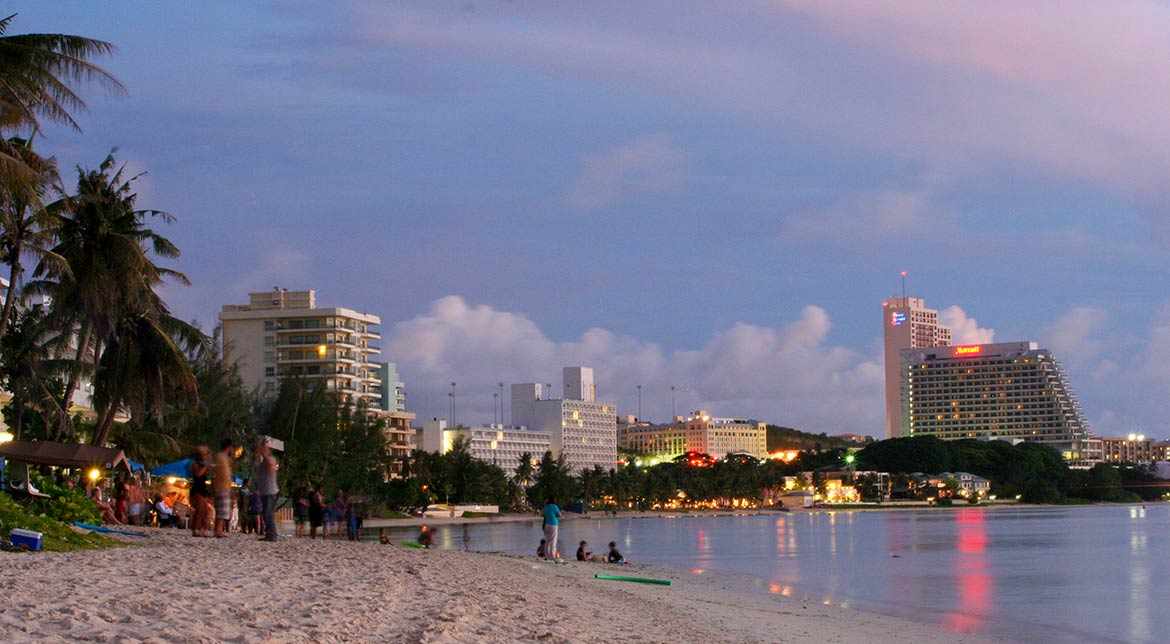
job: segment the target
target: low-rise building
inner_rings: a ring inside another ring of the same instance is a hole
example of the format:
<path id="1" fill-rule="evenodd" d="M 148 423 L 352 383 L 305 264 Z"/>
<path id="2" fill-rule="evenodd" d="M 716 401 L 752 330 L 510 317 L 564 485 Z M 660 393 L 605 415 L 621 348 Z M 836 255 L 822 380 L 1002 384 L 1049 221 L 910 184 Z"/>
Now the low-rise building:
<path id="1" fill-rule="evenodd" d="M 713 417 L 705 410 L 697 410 L 687 417 L 676 417 L 673 423 L 660 425 L 638 424 L 619 426 L 619 447 L 665 461 L 690 452 L 696 452 L 720 458 L 730 454 L 747 454 L 760 459 L 768 458 L 766 423 L 749 420 Z"/>
<path id="2" fill-rule="evenodd" d="M 433 419 L 424 423 L 418 445 L 423 451 L 445 453 L 453 449 L 457 441 L 462 440 L 469 454 L 473 457 L 498 466 L 511 475 L 520 464 L 521 455 L 528 454 L 532 465 L 536 465 L 546 452 L 550 451 L 550 433 L 525 429 L 494 424 L 480 427 L 464 427 L 448 428 L 445 420 Z"/>
<path id="3" fill-rule="evenodd" d="M 1154 440 L 1138 434 L 1130 434 L 1125 437 L 1100 437 L 1102 456 L 1102 460 L 1109 463 L 1150 463 L 1160 460 L 1164 460 L 1165 448 Z"/>

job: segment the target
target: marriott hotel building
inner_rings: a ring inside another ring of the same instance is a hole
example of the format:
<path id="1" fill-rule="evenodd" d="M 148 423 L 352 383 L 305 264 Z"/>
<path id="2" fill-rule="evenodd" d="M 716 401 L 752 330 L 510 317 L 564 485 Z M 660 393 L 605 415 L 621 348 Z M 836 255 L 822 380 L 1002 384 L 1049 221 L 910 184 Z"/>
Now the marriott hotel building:
<path id="1" fill-rule="evenodd" d="M 1082 411 L 1062 369 L 1051 353 L 1031 341 L 974 345 L 902 349 L 900 395 L 903 436 L 930 435 L 945 439 L 977 438 L 1032 441 L 1048 444 L 1057 449 L 1071 465 L 1095 462 L 1100 459 L 1100 441 L 1092 438 Z"/>

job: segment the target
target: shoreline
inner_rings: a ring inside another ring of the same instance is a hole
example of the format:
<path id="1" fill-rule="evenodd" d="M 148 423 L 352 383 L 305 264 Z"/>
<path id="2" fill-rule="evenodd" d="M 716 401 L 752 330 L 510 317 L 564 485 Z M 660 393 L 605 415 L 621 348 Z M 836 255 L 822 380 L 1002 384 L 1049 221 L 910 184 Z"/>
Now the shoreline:
<path id="1" fill-rule="evenodd" d="M 567 522 L 578 520 L 608 520 L 632 518 L 726 517 L 769 515 L 795 515 L 811 513 L 858 511 L 862 512 L 927 510 L 949 511 L 967 509 L 984 509 L 1066 507 L 1058 505 L 1025 504 L 1013 501 L 981 503 L 976 505 L 958 504 L 951 506 L 942 506 L 922 504 L 884 504 L 869 506 L 852 505 L 845 507 L 828 506 L 787 510 L 763 508 L 754 508 L 734 510 L 691 510 L 687 511 L 669 510 L 624 511 L 615 515 L 602 513 L 564 514 L 561 520 Z M 495 516 L 466 518 L 460 517 L 412 517 L 388 519 L 384 518 L 370 518 L 363 522 L 363 529 L 418 527 L 422 525 L 444 525 L 506 523 L 542 520 L 539 513 L 503 513 Z M 294 524 L 286 521 L 281 523 L 282 535 L 287 527 L 290 533 Z"/>
<path id="2" fill-rule="evenodd" d="M 804 597 L 749 590 L 731 576 L 701 575 L 649 565 L 614 566 L 582 562 L 554 564 L 530 556 L 448 550 L 422 550 L 364 542 L 286 538 L 274 544 L 237 534 L 225 539 L 196 539 L 181 531 L 153 529 L 151 540 L 135 539 L 136 547 L 72 553 L 0 554 L 8 606 L 0 615 L 0 640 L 11 643 L 101 641 L 138 642 L 192 642 L 229 641 L 251 643 L 424 641 L 428 642 L 620 642 L 631 641 L 674 642 L 853 642 L 898 643 L 916 641 L 977 643 L 991 641 L 899 617 L 829 605 Z M 594 579 L 600 573 L 670 580 L 671 587 Z"/>

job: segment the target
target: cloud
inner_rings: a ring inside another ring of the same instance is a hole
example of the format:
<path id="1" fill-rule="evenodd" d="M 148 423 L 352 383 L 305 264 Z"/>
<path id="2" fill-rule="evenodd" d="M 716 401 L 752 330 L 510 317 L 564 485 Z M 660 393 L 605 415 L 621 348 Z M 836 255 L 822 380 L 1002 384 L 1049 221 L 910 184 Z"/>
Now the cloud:
<path id="1" fill-rule="evenodd" d="M 951 328 L 953 344 L 985 344 L 994 342 L 995 330 L 990 328 L 981 328 L 975 318 L 967 316 L 963 309 L 955 304 L 939 312 L 940 323 Z"/>
<path id="2" fill-rule="evenodd" d="M 582 365 L 595 367 L 600 400 L 615 402 L 620 413 L 637 413 L 636 385 L 642 385 L 644 417 L 665 421 L 670 415 L 670 387 L 675 386 L 675 411 L 681 414 L 701 407 L 719 415 L 754 418 L 801 427 L 810 431 L 880 433 L 883 421 L 881 363 L 825 341 L 832 324 L 827 313 L 817 306 L 804 307 L 799 317 L 780 329 L 741 323 L 713 335 L 701 348 L 666 351 L 660 345 L 596 327 L 573 340 L 553 341 L 526 315 L 468 303 L 455 294 L 435 301 L 426 313 L 394 325 L 386 334 L 384 358 L 398 362 L 409 392 L 410 408 L 422 417 L 447 416 L 449 382 L 457 382 L 457 422 L 490 422 L 497 383 L 535 382 L 559 384 L 561 366 Z"/>
<path id="3" fill-rule="evenodd" d="M 1078 367 L 1088 364 L 1101 356 L 1105 349 L 1102 332 L 1109 320 L 1109 312 L 1095 307 L 1081 306 L 1072 309 L 1062 315 L 1045 333 L 1048 348 L 1067 366 Z"/>
<path id="4" fill-rule="evenodd" d="M 431 60 L 492 62 L 550 77 L 614 85 L 668 102 L 682 100 L 720 114 L 750 115 L 755 127 L 795 134 L 825 150 L 887 162 L 903 161 L 950 173 L 979 172 L 1019 164 L 1037 172 L 1087 180 L 1155 202 L 1147 207 L 1164 216 L 1168 203 L 1162 185 L 1170 164 L 1163 151 L 1170 145 L 1170 130 L 1161 108 L 1170 102 L 1170 85 L 1148 81 L 1170 75 L 1170 9 L 1153 1 L 1123 0 L 1105 5 L 1053 1 L 912 3 L 762 1 L 729 5 L 671 1 L 610 4 L 583 17 L 579 8 L 508 3 L 461 12 L 441 3 L 404 7 L 362 5 L 303 46 L 339 50 L 331 55 L 306 55 L 306 65 L 332 77 L 350 77 L 363 88 L 382 81 L 390 92 L 401 90 L 401 74 L 394 65 L 379 64 L 388 53 L 422 51 Z"/>
<path id="5" fill-rule="evenodd" d="M 566 193 L 565 202 L 569 207 L 579 210 L 590 210 L 605 207 L 629 198 L 664 194 L 682 183 L 685 174 L 684 169 L 686 154 L 674 144 L 669 136 L 659 134 L 640 138 L 627 145 L 616 147 L 603 154 L 585 157 L 580 173 Z"/>
<path id="6" fill-rule="evenodd" d="M 258 259 L 258 265 L 234 281 L 230 288 L 231 293 L 244 293 L 265 290 L 272 287 L 300 288 L 295 284 L 306 279 L 309 256 L 282 244 L 270 249 L 264 257 Z"/>

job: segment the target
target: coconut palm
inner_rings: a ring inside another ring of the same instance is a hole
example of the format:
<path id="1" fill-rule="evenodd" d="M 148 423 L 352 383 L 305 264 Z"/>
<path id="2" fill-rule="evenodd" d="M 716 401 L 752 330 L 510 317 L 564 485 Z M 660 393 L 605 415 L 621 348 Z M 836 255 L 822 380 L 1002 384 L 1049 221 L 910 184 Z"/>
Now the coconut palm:
<path id="1" fill-rule="evenodd" d="M 140 311 L 129 313 L 120 320 L 114 334 L 106 340 L 98 361 L 93 402 L 97 415 L 96 430 L 90 441 L 95 445 L 103 444 L 118 413 L 125 408 L 140 427 L 149 415 L 161 420 L 167 404 L 194 404 L 198 397 L 195 377 L 186 353 L 207 340 L 198 329 L 170 315 L 160 300 Z M 157 298 L 145 297 L 146 301 Z"/>
<path id="2" fill-rule="evenodd" d="M 8 422 L 16 439 L 21 438 L 27 411 L 47 422 L 54 422 L 59 413 L 53 388 L 60 384 L 53 382 L 54 365 L 47 339 L 53 332 L 47 327 L 45 314 L 41 306 L 34 306 L 21 312 L 13 321 L 4 336 L 0 337 L 0 375 L 3 385 L 12 397 Z"/>
<path id="3" fill-rule="evenodd" d="M 42 206 L 42 200 L 49 191 L 54 189 L 58 176 L 55 160 L 42 158 L 33 151 L 30 142 L 15 137 L 6 142 L 31 172 L 31 181 L 0 181 L 0 259 L 8 265 L 9 283 L 0 312 L 0 337 L 3 335 L 12 316 L 18 296 L 18 281 L 24 272 L 23 257 L 27 254 L 40 258 L 57 271 L 67 273 L 69 268 L 49 250 L 53 240 L 50 211 Z"/>
<path id="4" fill-rule="evenodd" d="M 30 290 L 53 295 L 55 320 L 59 329 L 76 332 L 61 334 L 72 343 L 73 359 L 60 405 L 66 412 L 83 374 L 93 372 L 96 388 L 102 385 L 98 367 L 104 367 L 112 380 L 104 384 L 104 402 L 115 405 L 122 403 L 118 390 L 125 384 L 121 371 L 128 363 L 116 358 L 130 356 L 129 362 L 144 369 L 162 366 L 142 361 L 142 353 L 125 353 L 149 348 L 175 352 L 166 340 L 184 339 L 191 334 L 175 322 L 154 290 L 167 278 L 185 284 L 189 283 L 184 274 L 156 265 L 153 256 L 173 258 L 180 254 L 174 244 L 145 225 L 149 217 L 169 222 L 173 219 L 163 211 L 137 209 L 132 189 L 136 176 L 127 178 L 111 153 L 96 170 L 79 169 L 77 193 L 52 205 L 52 225 L 58 241 L 51 251 L 68 265 L 68 274 L 42 259 L 33 274 L 42 280 L 27 285 Z M 57 434 L 71 433 L 71 421 L 67 413 L 62 413 Z M 105 357 L 106 348 L 116 342 L 114 352 Z M 173 364 L 173 358 L 158 358 Z M 94 438 L 102 437 L 100 427 Z M 133 337 L 118 338 L 123 333 Z"/>
<path id="5" fill-rule="evenodd" d="M 125 89 L 117 79 L 91 61 L 95 58 L 113 54 L 116 48 L 110 43 L 80 36 L 61 34 L 8 34 L 16 13 L 0 20 L 0 133 L 6 137 L 15 132 L 34 133 L 41 129 L 42 120 L 62 124 L 80 132 L 80 127 L 72 114 L 86 109 L 86 102 L 75 92 L 76 85 L 95 82 L 114 94 L 124 93 Z M 36 182 L 37 170 L 25 164 L 20 151 L 5 139 L 0 139 L 0 178 L 4 181 Z"/>

